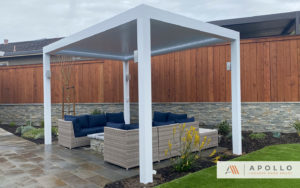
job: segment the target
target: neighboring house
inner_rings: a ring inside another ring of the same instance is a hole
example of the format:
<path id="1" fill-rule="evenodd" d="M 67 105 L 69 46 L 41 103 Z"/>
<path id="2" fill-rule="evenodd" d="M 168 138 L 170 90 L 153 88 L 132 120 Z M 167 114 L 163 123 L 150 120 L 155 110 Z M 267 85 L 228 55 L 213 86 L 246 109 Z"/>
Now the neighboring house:
<path id="1" fill-rule="evenodd" d="M 250 17 L 224 20 L 212 21 L 210 23 L 238 31 L 240 32 L 241 39 L 254 38 L 279 36 L 292 35 L 296 35 L 300 34 L 300 29 L 299 25 L 300 21 L 300 11 L 292 12 L 259 16 Z M 31 41 L 22 42 L 10 43 L 6 40 L 4 44 L 0 44 L 0 65 L 19 65 L 34 64 L 38 64 L 42 63 L 42 48 L 47 45 L 52 43 L 62 38 L 53 38 L 51 39 L 43 39 Z M 87 58 L 78 58 L 82 60 Z"/>
<path id="2" fill-rule="evenodd" d="M 34 64 L 38 64 L 42 63 L 42 51 L 43 47 L 48 45 L 62 38 L 53 38 L 51 39 L 43 39 L 31 41 L 19 42 L 9 43 L 8 40 L 4 40 L 4 44 L 0 44 L 0 65 L 21 65 Z"/>
<path id="3" fill-rule="evenodd" d="M 296 35 L 300 35 L 300 29 L 299 25 L 300 21 L 300 11 L 295 11 L 297 12 L 292 12 L 266 15 L 250 17 L 224 20 L 212 21 L 210 23 L 224 27 L 234 30 L 239 31 L 241 39 L 253 38 L 268 37 L 275 36 Z"/>

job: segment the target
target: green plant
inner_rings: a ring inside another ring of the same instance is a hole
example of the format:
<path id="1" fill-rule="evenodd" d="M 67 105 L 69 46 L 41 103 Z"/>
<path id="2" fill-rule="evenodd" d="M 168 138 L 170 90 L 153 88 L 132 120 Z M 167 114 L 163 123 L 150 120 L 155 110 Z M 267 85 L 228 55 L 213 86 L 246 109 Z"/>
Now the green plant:
<path id="1" fill-rule="evenodd" d="M 177 126 L 179 127 L 175 126 L 173 128 L 173 137 L 168 142 L 168 149 L 165 150 L 166 157 L 169 153 L 170 157 L 173 157 L 172 152 L 179 153 L 179 156 L 172 158 L 171 159 L 174 169 L 179 172 L 186 171 L 192 168 L 195 163 L 195 161 L 201 157 L 201 151 L 204 146 L 210 143 L 211 139 L 207 139 L 207 137 L 204 137 L 202 142 L 200 141 L 200 137 L 199 133 L 196 129 L 196 128 L 192 126 L 188 129 L 184 128 L 187 126 L 184 124 Z M 216 151 L 215 149 L 211 154 L 211 157 L 215 155 Z M 219 158 L 220 157 L 215 157 L 214 159 L 216 163 Z M 176 133 L 178 129 L 178 133 L 176 135 Z M 174 148 L 172 147 L 175 146 Z"/>
<path id="2" fill-rule="evenodd" d="M 9 125 L 13 127 L 17 125 L 16 124 L 15 122 L 10 122 Z"/>
<path id="3" fill-rule="evenodd" d="M 40 127 L 43 128 L 44 128 L 44 120 L 41 120 L 40 123 Z"/>
<path id="4" fill-rule="evenodd" d="M 300 136 L 300 121 L 298 120 L 295 121 L 291 124 L 296 130 L 299 136 Z"/>
<path id="5" fill-rule="evenodd" d="M 58 134 L 58 127 L 52 127 L 52 131 L 51 129 L 52 135 L 57 136 Z"/>
<path id="6" fill-rule="evenodd" d="M 44 138 L 44 129 L 42 128 L 34 128 L 28 131 L 23 134 L 22 133 L 22 137 L 26 138 L 35 139 Z"/>
<path id="7" fill-rule="evenodd" d="M 23 135 L 24 133 L 33 129 L 35 128 L 29 125 L 27 126 L 21 126 L 16 129 L 16 133 Z"/>
<path id="8" fill-rule="evenodd" d="M 230 132 L 230 127 L 229 123 L 225 120 L 226 121 L 222 121 L 218 126 L 218 133 L 224 136 L 227 136 Z"/>
<path id="9" fill-rule="evenodd" d="M 267 134 L 261 133 L 252 133 L 249 135 L 250 139 L 255 140 L 261 140 L 265 139 L 266 135 Z"/>
<path id="10" fill-rule="evenodd" d="M 91 114 L 91 115 L 104 114 L 104 112 L 98 109 L 94 109 Z"/>

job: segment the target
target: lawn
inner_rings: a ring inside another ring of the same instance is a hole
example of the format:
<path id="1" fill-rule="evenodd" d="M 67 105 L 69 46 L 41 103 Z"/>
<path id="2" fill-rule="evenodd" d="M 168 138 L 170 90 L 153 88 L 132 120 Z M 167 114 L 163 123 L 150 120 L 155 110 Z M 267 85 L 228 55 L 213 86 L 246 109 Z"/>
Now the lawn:
<path id="1" fill-rule="evenodd" d="M 214 166 L 188 175 L 157 187 L 162 188 L 191 188 L 200 187 L 211 188 L 232 187 L 236 188 L 241 187 L 247 187 L 251 188 L 256 187 L 273 187 L 271 188 L 280 187 L 300 187 L 300 179 L 216 179 L 216 166 Z M 282 145 L 277 145 L 269 146 L 257 151 L 248 154 L 234 159 L 232 160 L 237 161 L 300 161 L 300 144 L 286 144 Z"/>

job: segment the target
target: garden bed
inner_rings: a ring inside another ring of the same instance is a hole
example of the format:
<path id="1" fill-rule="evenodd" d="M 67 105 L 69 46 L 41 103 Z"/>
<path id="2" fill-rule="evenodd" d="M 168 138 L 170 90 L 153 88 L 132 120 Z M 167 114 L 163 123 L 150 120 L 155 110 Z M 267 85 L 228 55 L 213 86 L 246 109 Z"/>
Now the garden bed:
<path id="1" fill-rule="evenodd" d="M 109 188 L 121 188 L 119 187 L 130 188 L 153 187 L 170 181 L 186 175 L 216 165 L 212 162 L 210 158 L 206 158 L 204 159 L 199 159 L 196 164 L 193 168 L 186 172 L 176 172 L 172 166 L 167 167 L 163 168 L 157 170 L 157 174 L 153 176 L 153 183 L 145 185 L 139 183 L 139 176 L 137 176 L 125 179 L 108 184 L 104 187 Z M 300 143 L 300 137 L 295 133 L 281 133 L 280 137 L 278 138 L 273 137 L 273 133 L 265 132 L 265 138 L 261 139 L 251 139 L 249 135 L 253 132 L 242 132 L 243 138 L 243 154 L 248 153 L 264 148 L 265 146 L 281 144 L 296 143 Z M 231 138 L 222 137 L 221 141 L 219 144 L 220 147 L 225 147 L 232 151 L 232 143 Z M 222 158 L 219 160 L 225 161 L 230 160 L 237 157 L 230 154 L 232 153 L 228 151 L 224 153 L 217 153 Z"/>
<path id="2" fill-rule="evenodd" d="M 14 126 L 5 124 L 0 124 L 0 128 L 1 128 L 19 137 L 21 137 L 21 134 L 20 133 L 16 133 L 16 131 L 19 126 L 15 125 Z M 44 138 L 33 139 L 29 138 L 22 137 L 22 138 L 35 143 L 38 144 L 44 144 Z M 52 140 L 55 141 L 57 140 L 57 136 L 53 135 L 52 136 Z M 35 127 L 38 128 L 40 127 Z"/>
<path id="3" fill-rule="evenodd" d="M 211 162 L 213 158 L 204 158 L 197 160 L 196 163 L 189 171 L 185 172 L 178 172 L 174 170 L 173 166 L 170 166 L 162 168 L 157 170 L 156 175 L 153 176 L 153 183 L 145 185 L 140 183 L 140 181 L 139 176 L 136 176 L 121 180 L 114 182 L 111 183 L 106 185 L 105 188 L 136 188 L 153 187 L 160 184 L 165 183 L 178 178 L 186 175 L 215 165 L 215 163 Z M 237 156 L 220 154 L 222 156 L 220 160 L 225 161 L 235 158 Z"/>
<path id="4" fill-rule="evenodd" d="M 300 143 L 300 138 L 297 133 L 281 133 L 280 137 L 278 138 L 273 137 L 273 133 L 269 132 L 265 132 L 263 133 L 267 136 L 263 139 L 259 140 L 255 139 L 252 139 L 248 136 L 253 132 L 247 131 L 248 132 L 244 131 L 242 133 L 243 138 L 242 143 L 242 148 L 243 152 L 248 153 L 264 148 L 266 146 L 278 144 L 298 143 Z M 219 144 L 220 147 L 224 147 L 229 149 L 232 150 L 232 139 L 230 138 L 222 137 L 222 138 Z"/>

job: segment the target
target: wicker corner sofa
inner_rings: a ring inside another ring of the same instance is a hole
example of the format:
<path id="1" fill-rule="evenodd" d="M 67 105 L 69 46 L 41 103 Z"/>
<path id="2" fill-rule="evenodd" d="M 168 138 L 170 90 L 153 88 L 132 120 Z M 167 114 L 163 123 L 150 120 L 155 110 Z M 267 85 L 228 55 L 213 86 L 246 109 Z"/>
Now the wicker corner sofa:
<path id="1" fill-rule="evenodd" d="M 104 130 L 104 161 L 120 166 L 127 169 L 138 166 L 139 164 L 139 129 L 126 130 L 118 129 L 117 128 L 105 127 Z M 178 155 L 179 145 L 179 140 L 175 139 L 173 142 L 173 152 L 169 155 L 165 156 L 165 151 L 168 147 L 168 141 L 173 138 L 173 127 L 179 125 L 178 123 L 174 124 L 166 125 L 162 126 L 152 127 L 152 140 L 153 162 L 163 160 Z M 194 126 L 198 132 L 199 131 L 198 122 L 192 122 L 188 123 L 185 123 L 187 128 Z M 214 140 L 209 145 L 204 148 L 214 147 L 218 145 L 218 142 Z M 179 131 L 176 131 L 175 137 L 179 138 Z M 202 138 L 207 135 L 199 133 Z M 206 136 L 210 139 L 211 134 Z"/>

